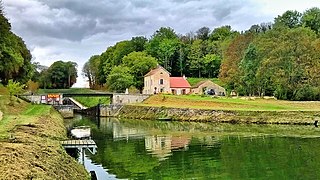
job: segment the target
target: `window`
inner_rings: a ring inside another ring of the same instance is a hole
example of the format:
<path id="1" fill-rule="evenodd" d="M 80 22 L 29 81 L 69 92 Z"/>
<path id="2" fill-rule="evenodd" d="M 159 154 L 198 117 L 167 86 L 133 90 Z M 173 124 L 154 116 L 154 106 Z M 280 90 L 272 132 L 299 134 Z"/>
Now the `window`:
<path id="1" fill-rule="evenodd" d="M 164 81 L 163 79 L 160 79 L 159 82 L 160 85 L 163 85 Z"/>

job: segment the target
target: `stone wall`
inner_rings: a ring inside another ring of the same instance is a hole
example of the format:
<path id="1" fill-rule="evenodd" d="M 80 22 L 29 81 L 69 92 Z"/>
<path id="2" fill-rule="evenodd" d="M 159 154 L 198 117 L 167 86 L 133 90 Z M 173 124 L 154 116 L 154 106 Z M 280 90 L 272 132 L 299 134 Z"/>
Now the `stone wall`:
<path id="1" fill-rule="evenodd" d="M 181 108 L 152 107 L 142 106 L 125 105 L 124 107 L 120 109 L 118 116 L 122 118 L 143 119 L 148 119 L 171 118 L 172 120 L 185 121 L 217 122 L 240 123 L 272 124 L 304 124 L 313 125 L 316 118 L 320 116 L 320 112 L 312 112 L 308 111 L 304 112 L 298 111 L 234 111 L 212 110 Z"/>
<path id="2" fill-rule="evenodd" d="M 73 118 L 74 116 L 74 106 L 72 105 L 55 105 L 53 106 L 63 117 L 64 118 Z"/>
<path id="3" fill-rule="evenodd" d="M 114 94 L 112 100 L 112 104 L 124 104 L 135 103 L 139 103 L 143 101 L 149 97 L 151 95 L 135 94 Z"/>

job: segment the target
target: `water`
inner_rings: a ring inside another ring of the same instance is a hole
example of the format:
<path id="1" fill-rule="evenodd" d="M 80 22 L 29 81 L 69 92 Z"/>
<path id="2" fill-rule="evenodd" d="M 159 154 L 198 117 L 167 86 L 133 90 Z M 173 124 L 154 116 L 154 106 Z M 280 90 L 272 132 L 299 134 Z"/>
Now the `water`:
<path id="1" fill-rule="evenodd" d="M 100 120 L 83 117 L 73 119 L 72 125 L 90 125 L 92 129 L 92 137 L 98 145 L 97 153 L 93 155 L 87 151 L 84 164 L 88 171 L 95 170 L 99 179 L 320 179 L 320 129 L 310 126 L 303 126 L 239 125 L 204 123 L 149 121 L 135 120 L 124 120 L 101 118 Z"/>

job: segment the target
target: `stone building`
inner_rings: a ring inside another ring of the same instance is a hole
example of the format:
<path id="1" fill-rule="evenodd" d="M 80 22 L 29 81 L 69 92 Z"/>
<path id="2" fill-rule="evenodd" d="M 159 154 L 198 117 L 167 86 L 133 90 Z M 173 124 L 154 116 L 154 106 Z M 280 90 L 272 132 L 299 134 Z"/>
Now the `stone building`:
<path id="1" fill-rule="evenodd" d="M 150 94 L 167 93 L 178 94 L 176 95 L 185 94 L 189 94 L 191 86 L 188 82 L 185 77 L 170 77 L 170 73 L 165 69 L 161 66 L 159 65 L 154 69 L 148 72 L 144 77 L 144 85 L 143 94 Z"/>
<path id="2" fill-rule="evenodd" d="M 163 92 L 165 93 L 169 93 L 170 91 L 170 73 L 165 69 L 162 66 L 158 65 L 157 68 L 154 69 L 148 72 L 144 77 L 144 85 L 143 94 L 155 94 Z"/>
<path id="3" fill-rule="evenodd" d="M 222 87 L 214 83 L 210 80 L 204 80 L 191 87 L 191 93 L 194 94 L 204 94 L 215 95 L 222 96 L 226 95 L 226 90 Z"/>

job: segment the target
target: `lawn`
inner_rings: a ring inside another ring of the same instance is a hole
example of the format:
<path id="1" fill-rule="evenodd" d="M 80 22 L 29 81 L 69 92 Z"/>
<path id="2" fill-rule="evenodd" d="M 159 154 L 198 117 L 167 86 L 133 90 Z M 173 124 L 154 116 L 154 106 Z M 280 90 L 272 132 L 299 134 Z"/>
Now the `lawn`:
<path id="1" fill-rule="evenodd" d="M 54 93 L 94 93 L 95 91 L 88 88 L 71 88 L 69 89 L 39 89 L 37 92 L 37 94 L 41 94 Z"/>
<path id="2" fill-rule="evenodd" d="M 201 81 L 206 80 L 210 80 L 215 83 L 221 86 L 225 85 L 219 80 L 221 79 L 215 78 L 187 78 L 187 80 L 191 86 L 193 86 L 200 82 Z"/>
<path id="3" fill-rule="evenodd" d="M 164 106 L 164 107 L 183 108 L 207 109 L 224 110 L 229 110 L 252 111 L 320 111 L 320 102 L 296 101 L 287 101 L 271 99 L 261 99 L 231 98 L 225 97 L 217 98 L 213 98 L 210 96 L 188 95 L 179 96 L 173 95 L 156 95 L 152 96 L 139 105 L 148 106 L 155 106 L 159 107 Z"/>
<path id="4" fill-rule="evenodd" d="M 10 135 L 9 131 L 10 132 L 17 126 L 35 123 L 41 117 L 50 113 L 51 106 L 41 105 L 32 105 L 20 100 L 19 101 L 15 100 L 15 106 L 9 106 L 9 97 L 6 95 L 0 95 L 0 110 L 4 113 L 4 117 L 3 118 L 0 122 L 0 139 L 4 139 L 9 137 Z"/>
<path id="5" fill-rule="evenodd" d="M 83 105 L 87 107 L 92 107 L 98 105 L 99 103 L 102 104 L 110 104 L 110 98 L 108 97 L 73 97 L 73 99 L 74 99 Z"/>

